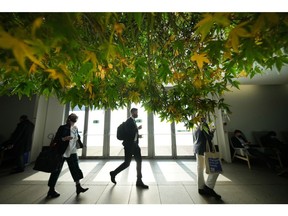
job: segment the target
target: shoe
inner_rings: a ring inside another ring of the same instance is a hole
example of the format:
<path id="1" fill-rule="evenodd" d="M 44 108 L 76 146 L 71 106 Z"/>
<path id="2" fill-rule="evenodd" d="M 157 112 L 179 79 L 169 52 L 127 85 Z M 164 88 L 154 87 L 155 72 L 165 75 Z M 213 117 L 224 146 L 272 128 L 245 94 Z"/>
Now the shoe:
<path id="1" fill-rule="evenodd" d="M 113 174 L 113 171 L 111 171 L 110 174 L 111 182 L 115 184 L 117 184 L 116 179 L 115 181 L 115 176 L 117 176 Z"/>
<path id="2" fill-rule="evenodd" d="M 60 196 L 60 194 L 54 190 L 49 190 L 47 194 L 47 198 L 55 198 Z"/>
<path id="3" fill-rule="evenodd" d="M 210 194 L 207 190 L 203 189 L 198 189 L 198 193 L 201 195 L 208 196 L 210 196 Z"/>
<path id="4" fill-rule="evenodd" d="M 136 187 L 138 187 L 144 189 L 148 189 L 149 187 L 150 186 L 146 185 L 141 181 L 137 181 L 136 183 Z"/>
<path id="5" fill-rule="evenodd" d="M 214 198 L 218 200 L 221 199 L 221 196 L 218 194 L 212 189 L 205 185 L 204 190 L 208 192 L 206 193 L 209 193 L 209 195 L 214 197 Z"/>
<path id="6" fill-rule="evenodd" d="M 80 184 L 77 184 L 76 187 L 76 192 L 77 196 L 81 193 L 87 192 L 86 191 L 90 188 L 82 188 Z"/>

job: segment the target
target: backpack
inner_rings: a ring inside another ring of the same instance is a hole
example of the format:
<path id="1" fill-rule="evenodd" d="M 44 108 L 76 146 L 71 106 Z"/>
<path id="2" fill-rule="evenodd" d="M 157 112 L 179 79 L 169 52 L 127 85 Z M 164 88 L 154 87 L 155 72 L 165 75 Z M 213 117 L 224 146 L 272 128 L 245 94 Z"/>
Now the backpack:
<path id="1" fill-rule="evenodd" d="M 119 140 L 123 140 L 127 137 L 126 126 L 126 122 L 122 122 L 117 128 L 117 139 Z"/>

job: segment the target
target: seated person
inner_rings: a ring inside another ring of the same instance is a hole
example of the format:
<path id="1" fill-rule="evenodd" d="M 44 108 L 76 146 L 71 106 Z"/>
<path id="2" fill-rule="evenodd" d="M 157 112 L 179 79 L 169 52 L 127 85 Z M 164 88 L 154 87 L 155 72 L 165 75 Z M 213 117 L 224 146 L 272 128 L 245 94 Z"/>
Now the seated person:
<path id="1" fill-rule="evenodd" d="M 286 167 L 288 164 L 287 158 L 288 156 L 288 145 L 280 141 L 277 137 L 277 135 L 275 131 L 270 131 L 265 135 L 261 137 L 260 136 L 260 140 L 263 146 L 268 148 L 272 148 L 278 151 L 280 155 L 281 160 L 284 164 Z"/>
<path id="2" fill-rule="evenodd" d="M 236 129 L 234 132 L 234 136 L 231 139 L 232 142 L 234 147 L 238 148 L 251 147 L 260 147 L 260 146 L 252 144 L 251 143 L 251 142 L 247 140 L 245 136 L 241 130 Z"/>
<path id="3" fill-rule="evenodd" d="M 269 156 L 264 153 L 263 148 L 259 147 L 261 146 L 250 144 L 252 143 L 248 141 L 242 132 L 243 131 L 237 130 L 234 131 L 234 135 L 235 136 L 231 137 L 231 141 L 234 147 L 237 148 L 243 148 L 247 149 L 247 150 L 250 155 L 259 159 L 263 162 L 267 164 L 267 166 L 272 168 L 274 167 L 273 163 L 269 157 Z"/>

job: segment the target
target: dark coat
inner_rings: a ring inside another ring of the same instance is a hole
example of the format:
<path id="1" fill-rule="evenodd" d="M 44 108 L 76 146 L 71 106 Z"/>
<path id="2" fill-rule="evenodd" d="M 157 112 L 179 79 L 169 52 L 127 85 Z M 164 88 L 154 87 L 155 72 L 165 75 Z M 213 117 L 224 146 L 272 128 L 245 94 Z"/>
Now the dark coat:
<path id="1" fill-rule="evenodd" d="M 231 137 L 231 141 L 235 149 L 236 148 L 244 148 L 244 147 L 240 141 L 236 136 L 232 136 L 234 137 Z M 243 140 L 245 141 L 244 137 Z"/>
<path id="2" fill-rule="evenodd" d="M 18 123 L 16 128 L 12 134 L 11 135 L 9 141 L 9 143 L 13 145 L 13 150 L 16 155 L 19 154 L 23 154 L 30 151 L 32 146 L 32 142 L 34 129 L 34 124 L 27 119 Z"/>
<path id="3" fill-rule="evenodd" d="M 195 154 L 204 155 L 204 152 L 206 152 L 206 142 L 208 141 L 211 151 L 213 146 L 213 143 L 212 145 L 213 134 L 210 130 L 207 124 L 205 124 L 205 127 L 207 127 L 209 132 L 208 133 L 203 129 L 199 126 L 193 131 L 194 149 Z"/>
<path id="4" fill-rule="evenodd" d="M 54 138 L 52 144 L 57 150 L 60 155 L 63 155 L 67 148 L 69 144 L 69 140 L 65 141 L 62 140 L 62 138 L 66 137 L 71 135 L 70 124 L 64 124 L 66 125 L 61 125 L 58 129 Z M 81 138 L 77 130 L 78 138 L 78 139 L 81 143 L 80 137 Z"/>
<path id="5" fill-rule="evenodd" d="M 137 132 L 137 135 L 138 133 L 138 129 L 137 126 L 132 117 L 131 117 L 126 120 L 126 128 L 127 138 L 124 139 L 123 144 L 125 148 L 127 148 L 131 147 L 135 145 L 134 140 Z M 136 143 L 138 146 L 139 139 L 139 135 L 138 134 L 137 139 Z"/>

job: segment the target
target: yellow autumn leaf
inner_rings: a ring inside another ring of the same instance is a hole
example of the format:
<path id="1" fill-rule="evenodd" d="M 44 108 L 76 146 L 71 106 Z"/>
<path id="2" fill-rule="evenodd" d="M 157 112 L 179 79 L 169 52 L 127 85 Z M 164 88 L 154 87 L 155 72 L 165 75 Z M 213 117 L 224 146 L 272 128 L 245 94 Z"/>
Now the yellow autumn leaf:
<path id="1" fill-rule="evenodd" d="M 68 69 L 67 65 L 61 64 L 57 65 L 60 67 L 58 68 L 62 68 L 61 69 L 65 74 L 66 76 L 70 76 L 70 71 Z"/>
<path id="2" fill-rule="evenodd" d="M 88 51 L 87 50 L 84 52 L 86 56 L 86 59 L 82 62 L 85 63 L 89 61 L 91 61 L 93 65 L 93 70 L 96 70 L 96 66 L 98 62 L 97 58 L 94 52 Z"/>
<path id="3" fill-rule="evenodd" d="M 213 14 L 209 13 L 203 15 L 204 18 L 197 23 L 195 27 L 196 31 L 196 33 L 200 33 L 201 35 L 201 42 L 203 41 L 210 31 L 211 28 L 214 24 L 218 24 L 223 26 L 227 26 L 230 24 L 230 20 L 228 19 L 229 13 L 215 13 Z"/>
<path id="4" fill-rule="evenodd" d="M 30 68 L 29 71 L 29 73 L 35 73 L 37 70 L 37 65 L 34 63 L 33 63 Z"/>
<path id="5" fill-rule="evenodd" d="M 231 31 L 229 35 L 229 39 L 228 40 L 231 44 L 232 47 L 235 52 L 239 52 L 239 38 L 244 37 L 252 37 L 252 34 L 246 30 L 246 29 L 242 27 L 248 23 L 246 22 L 244 22 L 240 24 L 233 29 Z"/>
<path id="6" fill-rule="evenodd" d="M 125 29 L 125 25 L 122 23 L 117 23 L 114 25 L 114 29 L 117 34 L 121 35 L 122 34 L 124 29 Z"/>
<path id="7" fill-rule="evenodd" d="M 131 83 L 135 83 L 135 78 L 130 78 L 128 81 L 128 83 L 133 84 Z"/>
<path id="8" fill-rule="evenodd" d="M 171 113 L 175 113 L 176 112 L 176 108 L 174 106 L 170 105 L 169 105 L 167 109 L 168 112 Z"/>
<path id="9" fill-rule="evenodd" d="M 238 75 L 238 77 L 247 77 L 248 74 L 247 73 L 245 70 L 242 70 Z"/>
<path id="10" fill-rule="evenodd" d="M 55 80 L 56 80 L 58 79 L 62 87 L 66 86 L 65 85 L 65 81 L 64 76 L 62 73 L 56 71 L 56 69 L 46 69 L 45 71 L 49 73 L 50 73 L 49 76 L 51 78 Z"/>
<path id="11" fill-rule="evenodd" d="M 200 89 L 202 86 L 202 81 L 199 76 L 196 76 L 193 81 L 193 86 L 198 89 Z"/>
<path id="12" fill-rule="evenodd" d="M 89 83 L 87 83 L 85 87 L 85 91 L 87 91 L 88 90 L 91 96 L 93 93 L 93 84 Z"/>
<path id="13" fill-rule="evenodd" d="M 4 31 L 0 31 L 0 48 L 7 49 L 11 49 L 17 61 L 21 67 L 25 70 L 26 70 L 25 62 L 26 58 L 30 59 L 31 61 L 39 66 L 44 69 L 45 68 L 43 64 L 34 56 L 35 54 L 33 50 L 26 44 L 22 41 L 15 38 L 9 34 Z"/>
<path id="14" fill-rule="evenodd" d="M 113 66 L 110 62 L 108 65 L 109 70 L 110 69 L 114 68 L 113 67 Z"/>
<path id="15" fill-rule="evenodd" d="M 201 70 L 202 70 L 204 63 L 205 63 L 209 64 L 210 62 L 208 58 L 207 58 L 205 53 L 200 54 L 196 53 L 193 53 L 195 54 L 191 57 L 191 61 L 196 61 L 197 63 L 198 68 Z"/>
<path id="16" fill-rule="evenodd" d="M 135 91 L 131 91 L 129 94 L 129 98 L 130 98 L 132 102 L 136 103 L 140 102 L 140 94 L 139 93 Z"/>
<path id="17" fill-rule="evenodd" d="M 36 30 L 42 25 L 43 21 L 43 17 L 38 17 L 40 18 L 35 19 L 32 26 L 32 36 L 35 37 Z"/>

